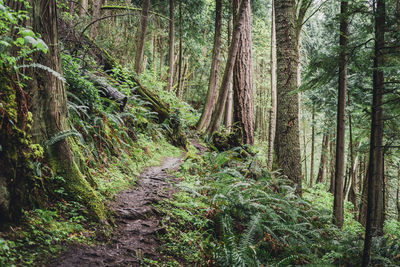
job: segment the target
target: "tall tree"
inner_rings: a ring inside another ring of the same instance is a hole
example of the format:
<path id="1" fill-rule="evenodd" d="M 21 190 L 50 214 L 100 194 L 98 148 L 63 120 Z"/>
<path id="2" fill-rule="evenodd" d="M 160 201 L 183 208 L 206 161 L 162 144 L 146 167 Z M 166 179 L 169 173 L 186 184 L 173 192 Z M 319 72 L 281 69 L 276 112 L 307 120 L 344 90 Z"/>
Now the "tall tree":
<path id="1" fill-rule="evenodd" d="M 244 21 L 243 26 L 240 32 L 238 52 L 237 53 L 233 73 L 233 80 L 234 124 L 242 133 L 242 141 L 246 144 L 254 144 L 254 125 L 255 121 L 254 114 L 253 76 L 252 55 L 251 17 L 251 6 L 249 4 L 244 11 Z M 239 7 L 239 0 L 233 0 L 233 9 L 236 13 Z"/>
<path id="2" fill-rule="evenodd" d="M 245 22 L 245 12 L 250 6 L 249 0 L 242 0 L 240 6 L 237 16 L 238 18 L 235 20 L 231 43 L 229 47 L 229 50 L 225 68 L 223 78 L 220 89 L 219 93 L 218 102 L 214 111 L 212 117 L 210 124 L 206 132 L 212 133 L 218 131 L 222 121 L 223 117 L 223 113 L 226 103 L 229 92 L 229 87 L 231 75 L 232 75 L 237 53 L 239 47 L 240 35 Z"/>
<path id="3" fill-rule="evenodd" d="M 270 65 L 271 87 L 271 106 L 269 112 L 269 117 L 268 140 L 268 160 L 267 164 L 269 168 L 272 168 L 274 148 L 274 144 L 276 128 L 276 121 L 277 101 L 276 99 L 277 95 L 276 72 L 276 39 L 275 12 L 274 1 L 272 1 L 271 22 L 271 46 Z"/>
<path id="4" fill-rule="evenodd" d="M 169 3 L 169 11 L 170 15 L 169 26 L 169 55 L 168 53 L 169 65 L 168 78 L 167 91 L 170 92 L 172 88 L 173 84 L 174 66 L 174 58 L 175 54 L 174 49 L 174 36 L 175 32 L 174 27 L 175 20 L 174 19 L 174 0 L 170 0 Z"/>
<path id="5" fill-rule="evenodd" d="M 90 36 L 92 39 L 96 39 L 98 32 L 98 24 L 97 20 L 100 18 L 100 14 L 102 2 L 102 0 L 95 0 L 93 1 L 92 10 L 92 23 L 93 23 L 90 29 Z"/>
<path id="6" fill-rule="evenodd" d="M 60 78 L 49 72 L 44 71 L 40 69 L 34 69 L 30 83 L 28 87 L 31 100 L 31 110 L 33 119 L 32 128 L 32 135 L 37 143 L 44 145 L 46 141 L 69 129 L 67 118 L 67 99 L 64 85 Z M 74 154 L 70 145 L 71 140 L 64 138 L 47 147 L 48 161 L 56 175 L 63 177 L 66 181 L 65 187 L 70 192 L 70 196 L 75 197 L 77 201 L 83 202 L 95 215 L 100 221 L 105 219 L 103 203 L 83 175 L 74 159 Z M 46 66 L 59 73 L 62 73 L 59 43 L 57 27 L 57 23 L 56 0 L 32 0 L 32 26 L 34 31 L 41 34 L 44 41 L 48 44 L 49 50 L 47 54 L 37 54 L 34 61 L 45 66 Z"/>
<path id="7" fill-rule="evenodd" d="M 217 93 L 217 84 L 218 78 L 219 62 L 220 64 L 219 58 L 221 47 L 221 40 L 222 18 L 222 0 L 215 0 L 216 7 L 215 20 L 214 43 L 212 62 L 211 66 L 209 83 L 206 102 L 205 102 L 202 114 L 197 124 L 197 129 L 202 130 L 207 127 L 211 119 L 213 109 L 214 109 Z"/>
<path id="8" fill-rule="evenodd" d="M 340 38 L 339 43 L 340 47 L 339 60 L 339 83 L 338 94 L 337 117 L 336 149 L 335 172 L 335 187 L 334 194 L 333 217 L 334 224 L 340 228 L 343 226 L 344 218 L 344 195 L 343 186 L 345 167 L 345 142 L 346 100 L 347 78 L 347 53 L 346 49 L 348 40 L 348 25 L 347 12 L 348 4 L 347 0 L 341 0 L 340 19 Z"/>
<path id="9" fill-rule="evenodd" d="M 310 185 L 311 189 L 313 187 L 314 171 L 314 163 L 315 145 L 315 107 L 313 103 L 312 110 L 312 120 L 311 139 L 311 147 L 310 172 Z"/>
<path id="10" fill-rule="evenodd" d="M 140 74 L 142 72 L 142 68 L 144 51 L 145 40 L 148 21 L 148 17 L 150 5 L 150 0 L 143 0 L 142 10 L 141 15 L 141 23 L 140 27 L 138 27 L 137 35 L 136 36 L 136 46 L 135 63 L 134 68 L 136 72 L 136 73 Z"/>
<path id="11" fill-rule="evenodd" d="M 368 266 L 370 262 L 370 253 L 372 237 L 374 234 L 383 235 L 384 212 L 383 175 L 383 107 L 384 81 L 384 71 L 381 69 L 384 65 L 384 58 L 383 51 L 385 43 L 384 35 L 385 31 L 386 9 L 385 0 L 378 0 L 374 2 L 375 14 L 375 38 L 374 57 L 373 80 L 373 99 L 371 109 L 371 133 L 370 140 L 368 184 L 367 209 L 366 229 L 364 245 L 364 251 L 362 261 L 362 266 Z"/>
<path id="12" fill-rule="evenodd" d="M 296 192 L 301 195 L 302 189 L 302 176 L 299 131 L 299 101 L 298 94 L 293 94 L 293 91 L 297 89 L 298 48 L 298 24 L 296 14 L 296 0 L 274 0 L 274 4 L 276 19 L 276 41 L 280 44 L 277 48 L 277 121 L 275 145 L 278 166 L 282 170 L 282 174 L 288 177 L 296 187 Z"/>
<path id="13" fill-rule="evenodd" d="M 323 134 L 321 150 L 320 164 L 318 174 L 317 176 L 316 183 L 324 183 L 325 179 L 326 167 L 326 157 L 328 153 L 328 142 L 329 142 L 327 133 L 325 133 Z"/>

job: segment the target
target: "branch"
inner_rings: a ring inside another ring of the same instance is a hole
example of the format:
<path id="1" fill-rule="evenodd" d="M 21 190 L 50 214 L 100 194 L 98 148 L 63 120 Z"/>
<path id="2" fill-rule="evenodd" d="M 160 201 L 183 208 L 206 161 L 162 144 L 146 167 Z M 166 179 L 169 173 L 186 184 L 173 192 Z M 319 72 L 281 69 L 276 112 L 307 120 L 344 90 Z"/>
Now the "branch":
<path id="1" fill-rule="evenodd" d="M 127 6 L 113 6 L 105 5 L 107 6 L 102 6 L 101 9 L 108 10 L 129 10 L 142 11 L 142 9 L 140 8 L 131 7 Z M 161 17 L 167 20 L 169 20 L 171 19 L 159 13 L 153 11 L 149 11 L 149 13 L 150 13 L 157 16 Z"/>
<path id="2" fill-rule="evenodd" d="M 305 19 L 302 23 L 301 26 L 303 26 L 311 17 L 317 13 L 324 4 L 328 2 L 328 0 L 326 0 L 320 4 L 312 13 L 312 14 Z"/>

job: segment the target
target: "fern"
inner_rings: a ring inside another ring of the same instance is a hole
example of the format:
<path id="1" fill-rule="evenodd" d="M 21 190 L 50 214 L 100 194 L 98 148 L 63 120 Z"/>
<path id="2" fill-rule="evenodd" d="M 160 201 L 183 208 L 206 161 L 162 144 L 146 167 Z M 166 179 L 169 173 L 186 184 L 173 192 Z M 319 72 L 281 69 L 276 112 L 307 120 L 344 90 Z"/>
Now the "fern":
<path id="1" fill-rule="evenodd" d="M 48 72 L 58 79 L 64 83 L 66 83 L 66 79 L 59 73 L 52 69 L 48 67 L 38 63 L 34 63 L 30 64 L 26 64 L 18 66 L 16 67 L 21 68 L 38 68 L 44 70 Z"/>
<path id="2" fill-rule="evenodd" d="M 48 147 L 52 146 L 54 144 L 71 136 L 77 136 L 82 143 L 85 143 L 81 134 L 75 130 L 64 130 L 66 131 L 62 131 L 56 134 L 50 138 L 45 142 L 45 146 Z"/>

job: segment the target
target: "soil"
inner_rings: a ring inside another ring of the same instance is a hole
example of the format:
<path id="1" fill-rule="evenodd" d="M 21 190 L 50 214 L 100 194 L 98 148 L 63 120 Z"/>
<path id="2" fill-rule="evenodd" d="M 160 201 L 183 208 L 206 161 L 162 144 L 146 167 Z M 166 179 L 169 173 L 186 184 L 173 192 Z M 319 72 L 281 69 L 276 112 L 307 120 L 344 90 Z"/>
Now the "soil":
<path id="1" fill-rule="evenodd" d="M 119 193 L 111 204 L 112 209 L 116 215 L 116 222 L 117 226 L 113 234 L 110 242 L 106 245 L 92 247 L 88 246 L 80 246 L 71 248 L 58 258 L 49 263 L 48 266 L 60 266 L 64 267 L 79 266 L 143 266 L 141 259 L 146 258 L 155 260 L 159 260 L 163 257 L 158 249 L 160 244 L 157 238 L 157 232 L 162 231 L 160 226 L 161 216 L 153 206 L 152 204 L 156 203 L 165 198 L 171 197 L 174 191 L 171 183 L 176 182 L 175 178 L 168 174 L 168 170 L 175 170 L 181 165 L 181 158 L 166 158 L 161 166 L 153 167 L 142 173 L 138 181 L 136 189 L 124 191 Z"/>

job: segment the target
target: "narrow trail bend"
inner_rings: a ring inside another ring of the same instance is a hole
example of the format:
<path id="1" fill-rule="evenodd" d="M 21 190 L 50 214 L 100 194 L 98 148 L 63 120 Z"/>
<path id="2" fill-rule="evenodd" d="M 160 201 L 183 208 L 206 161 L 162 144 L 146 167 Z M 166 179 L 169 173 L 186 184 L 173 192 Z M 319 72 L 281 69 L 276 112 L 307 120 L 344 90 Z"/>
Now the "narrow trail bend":
<path id="1" fill-rule="evenodd" d="M 65 267 L 78 266 L 141 266 L 140 261 L 141 258 L 160 259 L 161 255 L 157 249 L 160 245 L 156 235 L 157 231 L 161 230 L 160 225 L 161 216 L 152 205 L 164 198 L 171 197 L 174 191 L 172 185 L 174 178 L 168 174 L 167 170 L 175 170 L 181 165 L 181 158 L 166 158 L 161 166 L 152 167 L 146 170 L 139 178 L 137 187 L 119 193 L 111 204 L 112 209 L 116 215 L 116 222 L 117 226 L 113 233 L 111 241 L 106 245 L 93 247 L 87 246 L 83 246 L 71 248 L 60 257 L 50 262 L 48 266 L 61 266 Z"/>

